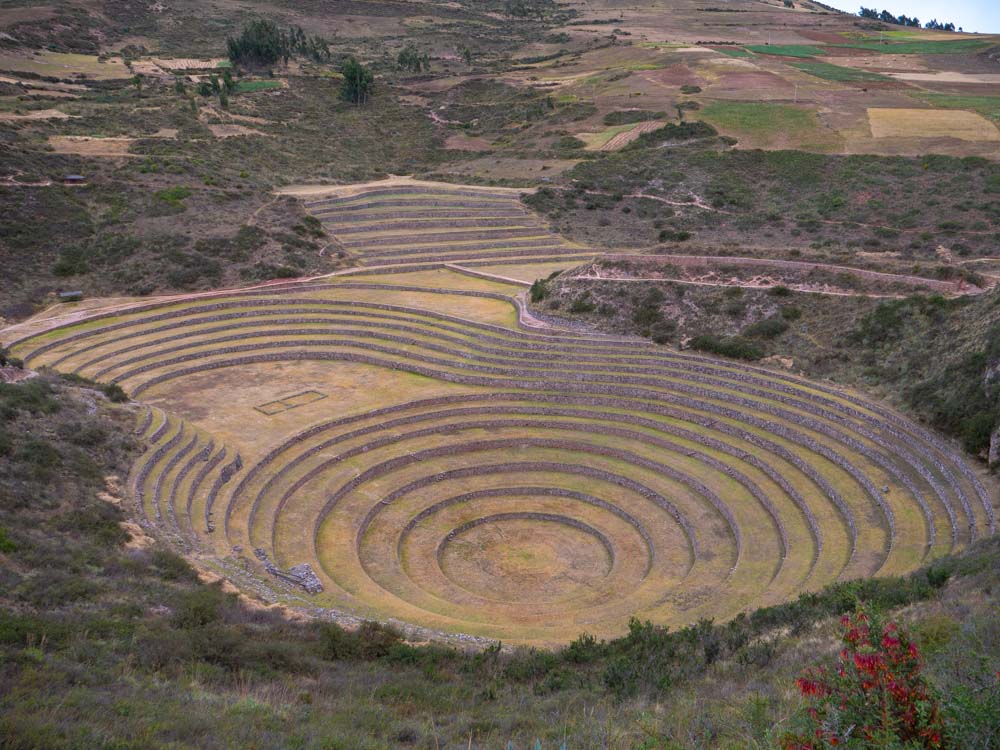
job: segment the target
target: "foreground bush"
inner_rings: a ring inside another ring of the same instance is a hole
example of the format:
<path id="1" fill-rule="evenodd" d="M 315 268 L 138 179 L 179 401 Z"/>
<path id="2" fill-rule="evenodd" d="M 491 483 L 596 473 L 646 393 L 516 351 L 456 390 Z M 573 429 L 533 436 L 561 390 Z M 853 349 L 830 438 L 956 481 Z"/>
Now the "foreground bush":
<path id="1" fill-rule="evenodd" d="M 945 748 L 943 716 L 936 700 L 921 673 L 921 660 L 917 647 L 895 623 L 881 624 L 860 609 L 854 616 L 844 615 L 841 620 L 843 648 L 839 655 L 837 669 L 831 670 L 821 667 L 808 670 L 796 683 L 808 702 L 801 732 L 786 735 L 782 741 L 783 750 L 815 750 L 838 747 L 853 748 Z"/>

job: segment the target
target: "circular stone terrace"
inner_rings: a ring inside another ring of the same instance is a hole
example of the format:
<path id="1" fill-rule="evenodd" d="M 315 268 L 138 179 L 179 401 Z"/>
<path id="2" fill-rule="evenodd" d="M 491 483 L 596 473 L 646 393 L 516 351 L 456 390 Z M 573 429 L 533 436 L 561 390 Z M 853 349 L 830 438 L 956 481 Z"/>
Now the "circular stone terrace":
<path id="1" fill-rule="evenodd" d="M 12 349 L 32 369 L 43 366 L 121 386 L 140 405 L 135 432 L 149 445 L 130 477 L 136 512 L 151 531 L 248 590 L 291 605 L 408 624 L 429 631 L 536 644 L 562 643 L 585 631 L 604 636 L 621 633 L 632 615 L 677 627 L 705 617 L 722 619 L 848 578 L 903 573 L 995 531 L 992 491 L 949 442 L 881 404 L 849 391 L 764 368 L 671 350 L 647 342 L 567 330 L 533 320 L 521 306 L 519 285 L 440 268 L 410 268 L 406 273 L 345 276 L 136 302 L 23 325 Z M 546 252 L 507 266 L 528 278 L 553 258 Z M 384 223 L 405 207 L 384 205 Z"/>

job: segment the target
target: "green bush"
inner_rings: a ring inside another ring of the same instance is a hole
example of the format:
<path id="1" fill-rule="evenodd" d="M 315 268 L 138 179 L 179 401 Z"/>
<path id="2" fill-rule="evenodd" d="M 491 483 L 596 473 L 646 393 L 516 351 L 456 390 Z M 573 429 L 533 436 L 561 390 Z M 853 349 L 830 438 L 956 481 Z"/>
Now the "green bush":
<path id="1" fill-rule="evenodd" d="M 719 337 L 715 335 L 701 335 L 693 338 L 690 343 L 691 348 L 697 351 L 707 352 L 732 358 L 753 361 L 759 360 L 764 356 L 764 352 L 759 346 L 740 336 Z"/>
<path id="2" fill-rule="evenodd" d="M 632 110 L 617 110 L 607 113 L 603 119 L 603 123 L 608 126 L 615 126 L 664 119 L 668 116 L 665 111 L 654 111 L 638 109 Z"/>
<path id="3" fill-rule="evenodd" d="M 658 238 L 660 242 L 682 242 L 690 239 L 691 233 L 685 230 L 671 229 L 664 229 L 659 232 Z"/>
<path id="4" fill-rule="evenodd" d="M 102 390 L 105 396 L 111 401 L 115 403 L 122 403 L 127 402 L 129 398 L 125 391 L 117 384 L 113 383 L 103 386 Z"/>
<path id="5" fill-rule="evenodd" d="M 583 149 L 586 145 L 585 141 L 570 135 L 559 137 L 559 139 L 554 143 L 554 148 L 561 151 L 573 151 Z"/>
<path id="6" fill-rule="evenodd" d="M 87 259 L 87 253 L 81 248 L 76 247 L 74 248 L 67 248 L 60 251 L 60 256 L 52 271 L 55 276 L 64 277 L 86 274 L 90 269 Z"/>
<path id="7" fill-rule="evenodd" d="M 206 587 L 186 592 L 179 599 L 172 618 L 172 624 L 176 627 L 187 630 L 202 628 L 208 624 L 220 621 L 225 607 L 232 604 L 235 600 L 235 596 L 226 594 L 216 587 Z"/>
<path id="8" fill-rule="evenodd" d="M 0 526 L 0 553 L 7 554 L 15 552 L 17 548 L 17 545 L 9 535 L 8 530 Z"/>
<path id="9" fill-rule="evenodd" d="M 781 315 L 785 320 L 792 321 L 797 320 L 802 317 L 802 312 L 800 308 L 793 306 L 786 306 L 781 308 Z"/>
<path id="10" fill-rule="evenodd" d="M 781 335 L 788 330 L 789 325 L 783 318 L 777 317 L 770 317 L 746 327 L 742 332 L 744 336 L 767 338 L 774 338 Z"/>
<path id="11" fill-rule="evenodd" d="M 636 301 L 632 316 L 633 322 L 641 328 L 649 328 L 658 323 L 662 320 L 661 306 L 665 300 L 665 296 L 661 290 L 655 287 L 651 287 L 640 297 Z"/>
<path id="12" fill-rule="evenodd" d="M 650 337 L 654 343 L 661 344 L 665 344 L 671 341 L 676 333 L 677 325 L 675 321 L 660 320 L 649 327 Z"/>
<path id="13" fill-rule="evenodd" d="M 12 420 L 19 411 L 26 411 L 33 414 L 52 414 L 59 410 L 60 405 L 50 384 L 44 379 L 36 378 L 25 382 L 14 384 L 0 383 L 0 420 Z"/>
<path id="14" fill-rule="evenodd" d="M 358 645 L 356 637 L 335 623 L 324 623 L 319 627 L 318 638 L 318 646 L 320 655 L 324 658 L 330 660 L 343 660 L 356 657 L 358 652 Z"/>
<path id="15" fill-rule="evenodd" d="M 177 185 L 157 191 L 154 195 L 158 199 L 165 202 L 173 204 L 178 204 L 185 199 L 191 196 L 192 192 L 188 187 Z"/>

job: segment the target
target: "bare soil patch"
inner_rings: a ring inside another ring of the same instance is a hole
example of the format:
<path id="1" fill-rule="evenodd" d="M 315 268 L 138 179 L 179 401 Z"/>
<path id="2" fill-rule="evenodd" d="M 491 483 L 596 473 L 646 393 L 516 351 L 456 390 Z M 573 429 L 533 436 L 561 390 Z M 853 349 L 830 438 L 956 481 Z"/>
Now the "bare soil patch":
<path id="1" fill-rule="evenodd" d="M 44 110 L 36 110 L 22 113 L 10 112 L 0 112 L 0 121 L 26 121 L 52 119 L 68 119 L 72 116 L 56 109 L 46 109 Z"/>
<path id="2" fill-rule="evenodd" d="M 130 146 L 138 139 L 129 137 L 119 137 L 99 138 L 87 136 L 51 136 L 48 142 L 56 153 L 86 156 L 115 157 L 131 157 L 135 155 L 129 153 Z"/>
<path id="3" fill-rule="evenodd" d="M 463 134 L 454 134 L 445 139 L 445 148 L 450 150 L 471 151 L 475 152 L 480 151 L 488 151 L 492 150 L 492 144 L 484 138 L 467 136 Z"/>
<path id="4" fill-rule="evenodd" d="M 266 134 L 258 130 L 241 125 L 235 124 L 211 124 L 207 126 L 214 136 L 218 138 L 227 138 L 243 136 L 265 136 Z"/>

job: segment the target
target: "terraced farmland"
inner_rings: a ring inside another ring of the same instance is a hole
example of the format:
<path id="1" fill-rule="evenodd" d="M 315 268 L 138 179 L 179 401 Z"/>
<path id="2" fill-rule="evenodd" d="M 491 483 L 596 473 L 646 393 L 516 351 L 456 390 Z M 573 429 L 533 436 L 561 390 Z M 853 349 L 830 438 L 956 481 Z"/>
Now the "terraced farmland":
<path id="1" fill-rule="evenodd" d="M 145 524 L 244 586 L 273 599 L 426 628 L 517 642 L 556 643 L 585 632 L 619 634 L 632 615 L 674 625 L 730 616 L 843 578 L 903 572 L 995 530 L 993 499 L 975 472 L 944 440 L 876 403 L 851 393 L 764 369 L 672 351 L 647 343 L 545 327 L 519 310 L 515 287 L 469 278 L 467 289 L 404 283 L 323 280 L 137 304 L 29 336 L 13 347 L 31 368 L 43 365 L 120 385 L 141 404 L 136 429 L 150 447 L 130 477 L 137 511 Z"/>
<path id="2" fill-rule="evenodd" d="M 353 187 L 345 191 L 307 202 L 305 207 L 317 218 L 347 256 L 366 266 L 472 261 L 479 264 L 503 262 L 517 263 L 527 259 L 590 257 L 586 248 L 575 246 L 553 232 L 535 215 L 521 205 L 518 190 L 490 189 L 420 182 L 411 180 L 398 180 Z"/>

